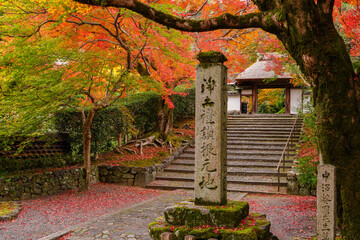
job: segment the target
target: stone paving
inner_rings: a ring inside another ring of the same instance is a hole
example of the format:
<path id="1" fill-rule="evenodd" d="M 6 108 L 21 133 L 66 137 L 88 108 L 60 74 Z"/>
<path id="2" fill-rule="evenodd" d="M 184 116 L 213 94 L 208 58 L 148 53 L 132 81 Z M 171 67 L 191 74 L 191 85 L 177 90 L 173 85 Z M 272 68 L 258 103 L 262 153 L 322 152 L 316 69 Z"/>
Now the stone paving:
<path id="1" fill-rule="evenodd" d="M 175 203 L 192 197 L 189 192 L 181 191 L 175 191 L 175 192 L 158 197 L 150 201 L 148 201 L 142 204 L 137 204 L 127 209 L 119 211 L 118 213 L 106 215 L 88 222 L 80 226 L 73 229 L 69 236 L 64 237 L 65 239 L 72 240 L 112 239 L 125 240 L 134 240 L 138 239 L 143 240 L 150 240 L 147 228 L 148 224 L 154 221 L 156 217 L 162 216 L 165 208 L 174 204 Z M 55 239 L 56 234 L 42 239 Z"/>

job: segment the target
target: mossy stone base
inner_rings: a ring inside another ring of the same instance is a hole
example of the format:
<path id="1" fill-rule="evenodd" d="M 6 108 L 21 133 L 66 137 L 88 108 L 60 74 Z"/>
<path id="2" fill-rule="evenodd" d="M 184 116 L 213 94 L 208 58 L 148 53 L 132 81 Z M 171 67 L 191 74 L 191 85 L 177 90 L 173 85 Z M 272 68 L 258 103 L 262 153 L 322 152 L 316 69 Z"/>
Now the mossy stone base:
<path id="1" fill-rule="evenodd" d="M 166 208 L 164 213 L 166 222 L 171 225 L 184 225 L 192 227 L 206 225 L 231 228 L 234 228 L 240 224 L 242 220 L 248 216 L 249 210 L 249 205 L 247 202 L 235 201 L 229 201 L 227 205 L 221 206 L 206 206 L 196 205 L 192 202 L 187 201 L 179 203 L 174 206 Z"/>
<path id="2" fill-rule="evenodd" d="M 237 227 L 233 228 L 222 227 L 216 226 L 208 226 L 204 225 L 191 227 L 186 225 L 180 226 L 177 225 L 173 226 L 165 221 L 164 223 L 165 218 L 159 218 L 154 222 L 149 225 L 149 229 L 150 235 L 153 239 L 157 240 L 161 240 L 161 234 L 165 232 L 173 232 L 173 240 L 182 240 L 188 235 L 192 235 L 196 237 L 196 239 L 207 239 L 212 238 L 224 240 L 260 240 L 258 239 L 266 240 L 270 239 L 270 223 L 266 219 L 265 215 L 255 214 L 251 214 L 241 221 L 241 223 Z"/>

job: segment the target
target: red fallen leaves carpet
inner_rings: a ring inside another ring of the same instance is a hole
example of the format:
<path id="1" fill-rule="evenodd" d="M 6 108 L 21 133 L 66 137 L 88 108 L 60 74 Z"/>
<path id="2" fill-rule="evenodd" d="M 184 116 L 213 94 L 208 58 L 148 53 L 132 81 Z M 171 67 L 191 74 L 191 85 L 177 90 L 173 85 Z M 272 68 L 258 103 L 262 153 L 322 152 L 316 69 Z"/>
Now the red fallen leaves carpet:
<path id="1" fill-rule="evenodd" d="M 308 237 L 316 235 L 316 197 L 310 196 L 277 195 L 248 195 L 241 201 L 245 201 L 249 202 L 250 208 L 250 212 L 255 212 L 267 214 L 267 218 L 271 223 L 271 232 L 281 240 L 296 239 L 312 239 Z"/>
<path id="2" fill-rule="evenodd" d="M 87 221 L 91 219 L 129 206 L 134 204 L 166 193 L 165 191 L 146 189 L 135 187 L 119 186 L 121 185 L 100 183 L 92 186 L 90 190 L 82 192 L 72 191 L 59 195 L 23 201 L 21 202 L 23 209 L 16 220 L 4 222 L 0 222 L 0 239 L 10 239 L 23 240 L 38 239 L 47 235 L 60 231 L 64 229 Z"/>

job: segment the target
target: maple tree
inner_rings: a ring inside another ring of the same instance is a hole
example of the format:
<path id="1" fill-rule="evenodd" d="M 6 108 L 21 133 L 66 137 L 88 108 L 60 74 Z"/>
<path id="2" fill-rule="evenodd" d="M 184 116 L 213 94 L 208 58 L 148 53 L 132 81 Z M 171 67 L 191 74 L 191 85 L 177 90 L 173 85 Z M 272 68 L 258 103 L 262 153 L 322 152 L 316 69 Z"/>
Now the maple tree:
<path id="1" fill-rule="evenodd" d="M 85 187 L 89 188 L 91 167 L 90 154 L 91 132 L 90 128 L 94 117 L 97 112 L 114 104 L 118 99 L 137 87 L 136 76 L 126 70 L 119 69 L 120 63 L 114 59 L 102 57 L 93 52 L 84 53 L 65 48 L 62 39 L 44 39 L 35 42 L 13 41 L 4 52 L 0 62 L 5 67 L 0 70 L 1 78 L 1 105 L 0 114 L 2 123 L 0 131 L 3 136 L 36 134 L 40 132 L 46 133 L 51 130 L 51 120 L 53 113 L 63 108 L 73 108 L 82 114 L 83 153 L 84 157 L 84 164 L 86 171 Z"/>
<path id="2" fill-rule="evenodd" d="M 205 32 L 220 29 L 235 29 L 258 28 L 273 34 L 279 39 L 303 72 L 313 89 L 315 107 L 317 115 L 320 150 L 325 163 L 336 165 L 338 176 L 337 180 L 338 190 L 338 220 L 342 235 L 348 239 L 360 239 L 360 213 L 354 210 L 360 208 L 360 182 L 358 165 L 360 161 L 360 121 L 359 84 L 358 77 L 355 73 L 348 51 L 343 39 L 338 33 L 334 25 L 333 11 L 344 3 L 356 6 L 357 1 L 337 1 L 336 6 L 334 0 L 292 0 L 288 1 L 272 0 L 253 0 L 259 10 L 241 15 L 231 12 L 223 12 L 221 6 L 235 3 L 226 1 L 218 2 L 218 8 L 213 10 L 219 14 L 205 19 L 188 19 L 178 15 L 156 9 L 156 4 L 149 5 L 135 0 L 74 0 L 81 3 L 106 7 L 110 6 L 129 9 L 140 14 L 145 17 L 168 27 L 189 32 Z M 359 26 L 357 21 L 356 28 Z"/>

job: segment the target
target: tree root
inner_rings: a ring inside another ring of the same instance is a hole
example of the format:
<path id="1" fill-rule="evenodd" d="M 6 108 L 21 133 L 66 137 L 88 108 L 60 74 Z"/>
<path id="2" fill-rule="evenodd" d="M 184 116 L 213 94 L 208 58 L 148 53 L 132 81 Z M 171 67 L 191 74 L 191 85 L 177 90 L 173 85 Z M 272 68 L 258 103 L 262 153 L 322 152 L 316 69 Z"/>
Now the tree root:
<path id="1" fill-rule="evenodd" d="M 174 132 L 174 134 L 179 134 L 183 136 L 185 136 L 185 134 L 181 132 Z"/>
<path id="2" fill-rule="evenodd" d="M 118 153 L 123 154 L 126 152 L 128 152 L 132 154 L 137 154 L 137 151 L 129 148 L 123 147 L 118 147 L 114 150 Z"/>

